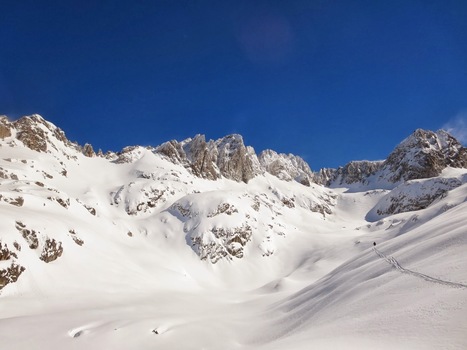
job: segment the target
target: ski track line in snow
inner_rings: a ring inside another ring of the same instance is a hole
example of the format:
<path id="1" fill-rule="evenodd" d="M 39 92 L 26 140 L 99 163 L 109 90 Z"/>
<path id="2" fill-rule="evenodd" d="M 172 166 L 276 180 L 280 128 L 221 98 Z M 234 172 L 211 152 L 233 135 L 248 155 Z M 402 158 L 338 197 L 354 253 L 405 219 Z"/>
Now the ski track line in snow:
<path id="1" fill-rule="evenodd" d="M 445 285 L 458 288 L 467 288 L 467 285 L 459 283 L 446 281 L 439 279 L 420 273 L 407 269 L 403 268 L 394 257 L 386 255 L 380 251 L 375 247 L 373 247 L 374 252 L 381 258 L 385 260 L 400 272 L 408 274 L 417 277 L 421 278 L 429 282 L 431 282 Z"/>

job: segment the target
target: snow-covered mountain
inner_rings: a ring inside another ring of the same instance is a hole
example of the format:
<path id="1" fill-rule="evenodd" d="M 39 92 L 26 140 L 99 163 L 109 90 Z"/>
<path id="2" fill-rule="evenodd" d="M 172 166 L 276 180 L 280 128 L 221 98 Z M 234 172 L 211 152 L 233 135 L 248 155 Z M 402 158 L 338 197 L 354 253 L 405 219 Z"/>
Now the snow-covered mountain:
<path id="1" fill-rule="evenodd" d="M 337 169 L 323 169 L 314 173 L 302 157 L 265 150 L 258 155 L 238 134 L 208 141 L 201 135 L 152 147 L 130 146 L 119 152 L 95 152 L 90 144 L 82 146 L 69 141 L 63 131 L 37 114 L 12 121 L 0 116 L 0 338 L 5 348 L 26 349 L 102 348 L 125 349 L 184 349 L 217 348 L 229 349 L 388 348 L 466 348 L 467 245 L 467 150 L 448 133 L 417 130 L 398 145 L 385 161 L 355 161 Z"/>
<path id="2" fill-rule="evenodd" d="M 467 149 L 460 144 L 455 138 L 442 129 L 436 132 L 418 129 L 414 133 L 402 141 L 384 161 L 352 161 L 344 166 L 337 169 L 323 169 L 314 175 L 314 182 L 323 184 L 332 187 L 356 187 L 359 191 L 362 187 L 371 188 L 384 188 L 391 189 L 404 182 L 410 180 L 438 177 L 446 167 L 459 168 L 467 168 Z"/>

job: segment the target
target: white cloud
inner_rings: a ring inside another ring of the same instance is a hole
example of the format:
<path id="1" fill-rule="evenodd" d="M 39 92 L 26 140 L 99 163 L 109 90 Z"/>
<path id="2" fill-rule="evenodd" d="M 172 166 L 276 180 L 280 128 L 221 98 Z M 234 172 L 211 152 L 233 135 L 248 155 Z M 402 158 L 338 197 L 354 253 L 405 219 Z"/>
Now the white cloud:
<path id="1" fill-rule="evenodd" d="M 461 111 L 457 116 L 450 120 L 445 124 L 441 127 L 455 137 L 458 141 L 464 145 L 467 145 L 467 111 Z"/>

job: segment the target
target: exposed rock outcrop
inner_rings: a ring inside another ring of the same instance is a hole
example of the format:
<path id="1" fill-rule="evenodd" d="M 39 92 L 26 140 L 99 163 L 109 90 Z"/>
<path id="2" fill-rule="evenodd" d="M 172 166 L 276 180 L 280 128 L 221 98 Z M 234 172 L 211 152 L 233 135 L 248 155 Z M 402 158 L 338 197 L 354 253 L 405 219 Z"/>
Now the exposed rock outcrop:
<path id="1" fill-rule="evenodd" d="M 435 132 L 417 129 L 414 133 L 400 143 L 384 161 L 353 161 L 337 169 L 323 169 L 314 174 L 313 182 L 329 186 L 337 186 L 357 184 L 368 185 L 370 181 L 374 182 L 373 186 L 388 188 L 392 188 L 405 181 L 439 176 L 446 167 L 467 168 L 467 148 L 463 147 L 453 136 L 442 130 Z"/>
<path id="2" fill-rule="evenodd" d="M 333 174 L 332 178 L 325 185 L 348 185 L 356 183 L 368 184 L 368 177 L 374 174 L 381 169 L 383 165 L 383 161 L 368 161 L 364 160 L 362 161 L 352 161 L 347 164 L 343 167 L 339 167 Z"/>
<path id="3" fill-rule="evenodd" d="M 44 121 L 40 116 L 35 115 L 28 117 L 24 117 L 13 123 L 18 131 L 17 134 L 17 139 L 21 141 L 27 147 L 35 151 L 40 152 L 46 152 L 48 148 L 47 140 L 48 138 L 43 128 L 39 127 L 39 125 L 43 125 Z"/>
<path id="4" fill-rule="evenodd" d="M 73 153 L 77 152 L 82 153 L 89 157 L 95 156 L 95 152 L 90 144 L 86 144 L 83 148 L 76 143 L 68 140 L 64 132 L 53 124 L 47 121 L 37 114 L 34 114 L 29 116 L 25 116 L 15 121 L 11 122 L 4 116 L 0 116 L 0 139 L 7 137 L 14 136 L 27 147 L 35 151 L 44 153 L 53 150 L 61 152 L 69 158 L 76 157 Z"/>
<path id="5" fill-rule="evenodd" d="M 216 141 L 209 140 L 207 143 L 204 135 L 196 135 L 193 139 L 189 139 L 179 142 L 173 140 L 165 143 L 159 146 L 155 149 L 156 153 L 160 154 L 170 161 L 176 164 L 182 164 L 196 176 L 212 180 L 218 179 L 222 176 L 228 179 L 240 182 L 247 182 L 261 172 L 261 167 L 254 151 L 252 147 L 246 147 L 243 142 L 243 138 L 239 135 L 234 134 L 227 136 Z"/>
<path id="6" fill-rule="evenodd" d="M 188 160 L 193 174 L 196 176 L 212 180 L 214 180 L 220 177 L 220 172 L 217 166 L 218 150 L 213 140 L 206 142 L 204 135 L 196 135 L 193 139 L 185 143 L 183 148 L 187 159 Z"/>
<path id="7" fill-rule="evenodd" d="M 244 254 L 244 247 L 248 241 L 250 241 L 252 233 L 252 228 L 246 224 L 239 227 L 228 228 L 220 227 L 212 227 L 209 231 L 191 237 L 194 250 L 199 256 L 201 260 L 208 260 L 213 264 L 223 258 L 242 258 Z"/>
<path id="8" fill-rule="evenodd" d="M 5 116 L 0 116 L 0 138 L 3 139 L 11 136 L 12 135 L 11 131 L 13 126 L 12 125 L 8 120 L 9 119 Z"/>
<path id="9" fill-rule="evenodd" d="M 399 144 L 384 162 L 381 177 L 393 183 L 415 179 L 429 178 L 437 176 L 441 174 L 442 170 L 449 166 L 456 168 L 467 168 L 467 149 L 462 146 L 455 138 L 448 133 L 442 130 L 435 132 L 419 129 L 417 129 L 414 133 Z"/>
<path id="10" fill-rule="evenodd" d="M 433 178 L 431 179 L 424 179 L 408 181 L 398 186 L 381 199 L 375 207 L 370 212 L 368 218 L 376 218 L 400 213 L 425 209 L 437 200 L 445 197 L 449 191 L 462 185 L 461 181 L 455 178 Z"/>
<path id="11" fill-rule="evenodd" d="M 22 266 L 14 262 L 12 262 L 10 266 L 3 269 L 0 269 L 0 290 L 4 288 L 8 284 L 16 282 L 20 276 L 25 270 L 26 269 Z"/>
<path id="12" fill-rule="evenodd" d="M 6 261 L 11 259 L 9 258 L 18 258 L 17 254 L 9 248 L 7 244 L 3 244 L 1 240 L 0 241 L 0 261 Z"/>
<path id="13" fill-rule="evenodd" d="M 246 183 L 251 179 L 260 173 L 260 165 L 256 155 L 252 147 L 245 147 L 242 136 L 235 134 L 234 135 L 230 135 L 216 141 L 216 145 L 218 150 L 218 154 L 217 165 L 222 175 L 225 177 L 239 182 L 242 181 Z"/>
<path id="14" fill-rule="evenodd" d="M 38 248 L 39 244 L 39 240 L 38 238 L 35 230 L 29 229 L 26 226 L 26 225 L 19 221 L 16 221 L 16 225 L 15 226 L 16 228 L 25 240 L 27 243 L 30 249 L 34 249 Z"/>
<path id="15" fill-rule="evenodd" d="M 9 248 L 7 244 L 4 244 L 0 239 L 0 261 L 3 262 L 11 261 L 10 265 L 0 269 L 0 290 L 4 288 L 8 284 L 16 282 L 21 274 L 25 271 L 24 267 L 17 264 L 16 260 L 18 257 L 17 252 L 21 249 L 18 243 L 16 242 L 13 243 L 14 249 Z M 1 265 L 5 266 L 4 264 Z"/>
<path id="16" fill-rule="evenodd" d="M 278 154 L 277 152 L 270 150 L 266 150 L 261 152 L 258 158 L 260 163 L 264 170 L 282 180 L 289 181 L 294 180 L 307 186 L 310 186 L 311 182 L 314 182 L 314 175 L 309 166 L 301 157 L 290 154 Z"/>
<path id="17" fill-rule="evenodd" d="M 95 157 L 96 155 L 96 154 L 91 144 L 86 143 L 83 147 L 83 154 L 88 157 Z"/>
<path id="18" fill-rule="evenodd" d="M 329 186 L 329 185 L 334 178 L 336 173 L 337 169 L 331 168 L 323 168 L 318 171 L 319 172 L 314 172 L 313 175 L 313 182 L 320 185 Z"/>
<path id="19" fill-rule="evenodd" d="M 56 260 L 57 259 L 62 255 L 63 251 L 62 243 L 58 242 L 54 239 L 47 239 L 41 253 L 40 258 L 43 262 L 49 263 Z"/>

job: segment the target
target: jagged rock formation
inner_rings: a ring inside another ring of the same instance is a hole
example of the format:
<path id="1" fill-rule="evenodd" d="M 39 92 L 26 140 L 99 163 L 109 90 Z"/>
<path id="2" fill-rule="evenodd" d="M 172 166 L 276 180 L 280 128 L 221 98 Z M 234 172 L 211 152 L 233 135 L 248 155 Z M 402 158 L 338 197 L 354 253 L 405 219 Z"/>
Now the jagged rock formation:
<path id="1" fill-rule="evenodd" d="M 251 146 L 245 147 L 243 139 L 240 135 L 234 134 L 223 138 L 216 141 L 216 145 L 218 150 L 218 157 L 217 164 L 221 174 L 225 177 L 237 181 L 242 181 L 246 183 L 251 179 L 261 172 L 260 165 L 255 152 Z"/>
<path id="2" fill-rule="evenodd" d="M 189 139 L 179 142 L 173 140 L 165 143 L 155 148 L 155 152 L 162 155 L 175 164 L 182 164 L 196 176 L 212 180 L 220 178 L 221 176 L 238 182 L 242 181 L 246 183 L 261 172 L 261 168 L 256 155 L 252 147 L 244 146 L 243 139 L 240 135 L 235 134 L 227 136 L 216 141 L 211 140 L 206 143 L 204 135 L 196 135 L 193 139 Z"/>
<path id="3" fill-rule="evenodd" d="M 7 117 L 5 116 L 0 116 L 0 138 L 3 139 L 11 136 L 11 130 L 12 126 Z"/>
<path id="4" fill-rule="evenodd" d="M 343 167 L 339 167 L 332 175 L 332 178 L 327 181 L 326 185 L 334 184 L 332 185 L 348 185 L 356 183 L 368 184 L 368 177 L 374 174 L 381 169 L 383 165 L 383 161 L 368 161 L 364 160 L 362 161 L 352 161 L 347 164 Z"/>
<path id="5" fill-rule="evenodd" d="M 329 186 L 329 185 L 334 178 L 336 173 L 337 169 L 331 168 L 323 168 L 318 171 L 313 173 L 313 178 L 312 178 L 314 183 L 325 186 Z"/>
<path id="6" fill-rule="evenodd" d="M 194 138 L 186 143 L 183 148 L 187 150 L 186 154 L 192 171 L 195 176 L 202 177 L 207 179 L 214 180 L 219 177 L 219 171 L 216 165 L 219 152 L 215 144 L 212 140 L 208 142 L 205 141 L 205 135 L 196 135 Z"/>
<path id="7" fill-rule="evenodd" d="M 30 116 L 25 116 L 15 121 L 11 122 L 4 116 L 0 116 L 0 138 L 3 139 L 13 137 L 21 142 L 27 147 L 35 151 L 44 153 L 53 150 L 58 151 L 59 149 L 66 154 L 69 149 L 83 153 L 89 156 L 95 155 L 91 145 L 87 143 L 84 148 L 75 143 L 68 140 L 64 132 L 53 124 L 47 121 L 39 115 L 35 114 Z M 14 142 L 9 145 L 15 146 Z"/>
<path id="8" fill-rule="evenodd" d="M 301 157 L 290 154 L 279 154 L 272 150 L 266 150 L 261 152 L 258 158 L 260 163 L 264 170 L 282 180 L 289 181 L 294 180 L 309 187 L 312 181 L 313 183 L 314 175 L 309 166 Z"/>
<path id="9" fill-rule="evenodd" d="M 376 188 L 381 185 L 386 188 L 393 188 L 399 184 L 409 180 L 428 178 L 439 176 L 446 167 L 467 168 L 467 150 L 453 137 L 448 133 L 442 130 L 435 132 L 417 129 L 414 133 L 399 144 L 384 161 L 353 161 L 337 169 L 323 169 L 314 175 L 314 182 L 332 187 L 337 186 L 357 184 L 368 185 L 371 181 Z"/>
<path id="10" fill-rule="evenodd" d="M 462 146 L 453 136 L 442 130 L 435 132 L 417 129 L 413 134 L 401 142 L 388 157 L 384 163 L 380 177 L 385 179 L 393 183 L 415 179 L 429 178 L 440 175 L 442 170 L 448 166 L 456 168 L 463 168 L 467 167 L 467 149 Z"/>
<path id="11" fill-rule="evenodd" d="M 91 144 L 86 143 L 83 148 L 83 154 L 88 157 L 95 157 L 96 155 L 94 150 Z"/>

